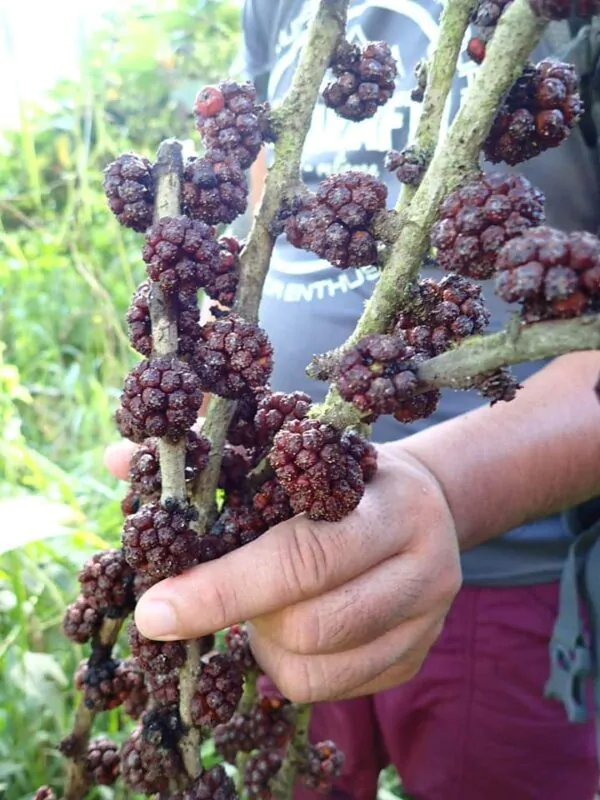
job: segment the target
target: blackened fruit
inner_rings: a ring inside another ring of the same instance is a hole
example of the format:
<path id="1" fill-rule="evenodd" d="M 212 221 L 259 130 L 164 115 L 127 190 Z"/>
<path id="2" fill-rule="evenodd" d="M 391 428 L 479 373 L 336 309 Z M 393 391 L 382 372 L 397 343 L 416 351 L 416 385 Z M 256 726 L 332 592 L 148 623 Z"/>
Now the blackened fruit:
<path id="1" fill-rule="evenodd" d="M 122 704 L 131 691 L 137 669 L 129 662 L 120 662 L 107 657 L 94 663 L 83 660 L 74 674 L 74 684 L 76 689 L 83 691 L 85 707 L 94 711 L 106 711 L 117 707 Z"/>
<path id="2" fill-rule="evenodd" d="M 156 501 L 145 505 L 135 514 L 127 518 L 124 525 L 122 540 L 125 557 L 130 566 L 137 572 L 145 572 L 154 577 L 161 579 L 178 575 L 198 562 L 199 554 L 199 536 L 190 526 L 197 513 L 193 508 L 171 503 L 166 507 Z"/>
<path id="3" fill-rule="evenodd" d="M 127 153 L 120 156 L 106 168 L 104 175 L 104 191 L 107 198 L 109 207 L 121 224 L 138 232 L 142 232 L 152 223 L 154 195 L 154 187 L 151 163 L 146 159 L 133 153 Z"/>
<path id="4" fill-rule="evenodd" d="M 334 781 L 341 773 L 344 762 L 344 755 L 331 740 L 309 746 L 304 762 L 299 765 L 298 774 L 301 781 L 310 788 L 320 793 L 328 793 L 331 789 Z"/>
<path id="5" fill-rule="evenodd" d="M 226 631 L 224 639 L 227 654 L 233 663 L 235 663 L 243 672 L 256 671 L 258 667 L 251 650 L 247 628 L 243 625 L 236 624 L 232 626 Z"/>
<path id="6" fill-rule="evenodd" d="M 407 344 L 430 357 L 440 354 L 467 337 L 482 332 L 488 324 L 490 317 L 483 295 L 481 287 L 467 278 L 451 273 L 438 282 L 429 278 L 421 280 L 417 285 L 409 309 L 398 314 L 392 327 L 392 334 L 399 336 L 403 336 Z"/>
<path id="7" fill-rule="evenodd" d="M 63 633 L 72 641 L 81 644 L 88 642 L 94 636 L 98 633 L 103 618 L 102 613 L 85 598 L 80 596 L 70 605 L 66 609 L 63 621 Z"/>
<path id="8" fill-rule="evenodd" d="M 161 218 L 146 233 L 146 244 L 142 252 L 142 256 L 147 265 L 148 276 L 159 285 L 162 290 L 168 293 L 172 293 L 180 289 L 197 289 L 203 286 L 210 274 L 213 265 L 219 259 L 219 248 L 214 235 L 214 229 L 202 221 L 183 216 Z"/>
<path id="9" fill-rule="evenodd" d="M 427 159 L 424 153 L 413 147 L 409 147 L 400 152 L 393 150 L 387 151 L 384 161 L 384 168 L 389 171 L 395 173 L 399 181 L 404 184 L 411 186 L 419 186 L 427 168 Z"/>
<path id="10" fill-rule="evenodd" d="M 142 497 L 155 499 L 155 496 L 160 494 L 162 487 L 159 456 L 157 441 L 149 438 L 132 456 L 130 464 L 129 479 L 131 487 Z M 206 468 L 210 451 L 210 443 L 208 439 L 192 430 L 189 430 L 186 435 L 186 448 L 185 475 L 186 481 L 194 480 L 200 472 Z"/>
<path id="11" fill-rule="evenodd" d="M 266 750 L 257 753 L 249 757 L 245 767 L 244 776 L 244 786 L 245 792 L 249 800 L 270 800 L 271 796 L 270 787 L 270 782 L 280 770 L 282 763 L 281 755 L 275 751 Z"/>
<path id="12" fill-rule="evenodd" d="M 143 670 L 155 674 L 166 674 L 174 672 L 186 662 L 186 650 L 185 643 L 181 641 L 172 641 L 164 642 L 147 639 L 139 631 L 134 621 L 128 626 L 128 636 L 132 654 L 136 659 Z"/>
<path id="13" fill-rule="evenodd" d="M 118 745 L 114 742 L 104 737 L 98 737 L 89 742 L 85 763 L 85 768 L 86 776 L 93 784 L 100 785 L 111 785 L 115 783 L 118 777 L 120 769 L 120 758 Z"/>
<path id="14" fill-rule="evenodd" d="M 210 530 L 210 537 L 221 543 L 222 554 L 229 552 L 245 545 L 259 537 L 266 529 L 266 525 L 261 515 L 252 508 L 244 506 L 233 506 L 224 508 Z"/>
<path id="15" fill-rule="evenodd" d="M 115 419 L 121 435 L 138 443 L 142 443 L 146 438 L 157 437 L 164 437 L 173 442 L 179 441 L 194 424 L 203 399 L 198 378 L 187 365 L 175 358 L 168 357 L 146 359 L 134 366 L 125 380 L 121 400 L 121 407 L 116 411 Z"/>
<path id="16" fill-rule="evenodd" d="M 193 109 L 196 116 L 196 127 L 200 131 L 206 151 L 222 151 L 224 155 L 232 157 L 237 161 L 242 169 L 247 169 L 254 161 L 264 141 L 272 140 L 268 117 L 269 106 L 265 103 L 257 104 L 255 88 L 250 82 L 239 84 L 232 80 L 223 80 L 216 86 L 204 87 L 197 95 Z"/>
<path id="17" fill-rule="evenodd" d="M 365 337 L 341 358 L 336 379 L 336 385 L 341 397 L 354 404 L 367 421 L 372 421 L 382 414 L 392 414 L 397 410 L 399 403 L 414 395 L 418 387 L 414 361 L 416 354 L 415 348 L 408 347 L 402 337 L 381 334 L 372 334 Z"/>
<path id="18" fill-rule="evenodd" d="M 477 377 L 474 383 L 474 388 L 484 397 L 490 400 L 490 405 L 494 405 L 498 402 L 503 401 L 507 402 L 514 399 L 518 390 L 522 387 L 512 374 L 508 368 L 500 368 L 492 372 Z"/>
<path id="19" fill-rule="evenodd" d="M 310 519 L 334 521 L 340 520 L 358 506 L 364 492 L 364 484 L 359 463 L 342 444 L 340 433 L 330 425 L 311 419 L 289 421 L 277 434 L 269 458 L 278 480 L 288 495 L 294 513 L 305 512 Z"/>
<path id="20" fill-rule="evenodd" d="M 232 780 L 227 774 L 223 766 L 218 764 L 203 772 L 185 792 L 181 796 L 180 800 L 234 800 L 238 797 Z"/>
<path id="21" fill-rule="evenodd" d="M 529 322 L 544 319 L 573 317 L 597 308 L 600 302 L 600 240 L 589 232 L 566 233 L 549 227 L 540 227 L 509 243 L 502 249 L 497 261 L 496 294 L 509 303 L 522 302 L 522 315 Z"/>
<path id="22" fill-rule="evenodd" d="M 228 657 L 222 654 L 215 654 L 200 665 L 195 691 L 191 703 L 191 716 L 194 725 L 205 728 L 212 728 L 231 719 L 241 698 L 243 685 L 243 675 L 238 666 Z"/>
<path id="23" fill-rule="evenodd" d="M 505 243 L 532 227 L 544 223 L 544 196 L 524 176 L 496 172 L 470 181 L 450 193 L 440 205 L 439 218 L 432 228 L 431 243 L 437 250 L 437 258 L 441 268 L 480 280 L 488 278 L 494 273 L 496 258 L 500 249 Z"/>
<path id="24" fill-rule="evenodd" d="M 279 523 L 291 518 L 294 514 L 288 495 L 277 480 L 268 480 L 261 485 L 252 498 L 253 509 L 258 512 L 267 527 L 270 528 Z"/>
<path id="25" fill-rule="evenodd" d="M 123 552 L 119 549 L 111 549 L 95 554 L 85 563 L 78 576 L 82 596 L 94 607 L 107 616 L 112 617 L 122 616 L 132 610 L 134 605 L 133 588 L 133 571 L 126 561 Z"/>
<path id="26" fill-rule="evenodd" d="M 533 11 L 539 16 L 549 20 L 566 20 L 572 17 L 578 17 L 587 19 L 600 14 L 600 2 L 597 0 L 530 0 L 530 5 Z"/>
<path id="27" fill-rule="evenodd" d="M 236 404 L 236 409 L 227 433 L 227 440 L 230 444 L 247 448 L 255 448 L 258 444 L 257 434 L 254 423 L 255 416 L 259 402 L 266 392 L 263 387 L 259 387 L 257 390 L 244 393 L 238 400 Z"/>
<path id="28" fill-rule="evenodd" d="M 441 393 L 437 390 L 431 390 L 427 392 L 417 394 L 400 403 L 393 415 L 395 420 L 405 424 L 414 422 L 418 420 L 427 418 L 435 412 L 441 398 Z"/>
<path id="29" fill-rule="evenodd" d="M 147 280 L 139 285 L 133 297 L 126 317 L 130 342 L 133 348 L 142 355 L 149 357 L 152 353 L 153 343 L 149 303 L 150 304 L 151 282 Z M 189 355 L 193 350 L 197 337 L 200 319 L 200 313 L 196 288 L 178 290 L 171 298 L 174 313 L 177 318 L 178 340 L 178 347 L 177 352 L 179 356 Z"/>
<path id="30" fill-rule="evenodd" d="M 223 490 L 228 494 L 240 491 L 243 487 L 249 471 L 252 466 L 252 460 L 250 452 L 244 448 L 234 447 L 230 444 L 226 444 L 223 450 L 218 487 Z"/>
<path id="31" fill-rule="evenodd" d="M 191 157 L 187 160 L 184 167 L 182 192 L 183 210 L 190 218 L 200 220 L 210 225 L 225 224 L 231 223 L 236 217 L 245 212 L 248 198 L 248 184 L 243 170 L 235 159 L 225 156 L 223 151 L 209 151 L 204 158 Z"/>
<path id="32" fill-rule="evenodd" d="M 389 45 L 382 41 L 368 43 L 362 50 L 356 45 L 345 41 L 340 44 L 333 57 L 331 64 L 335 79 L 326 86 L 322 96 L 327 107 L 333 108 L 339 116 L 350 120 L 359 121 L 372 117 L 380 106 L 384 105 L 393 95 L 398 64 L 391 54 Z"/>
<path id="33" fill-rule="evenodd" d="M 266 384 L 273 367 L 272 347 L 266 334 L 257 324 L 245 320 L 238 315 L 233 313 L 208 323 L 200 328 L 200 336 L 194 356 L 193 365 L 202 385 L 206 390 L 226 398 L 234 398 Z"/>
<path id="34" fill-rule="evenodd" d="M 583 111 L 583 104 L 578 93 L 579 81 L 576 68 L 572 65 L 554 61 L 548 59 L 526 67 L 520 78 L 514 84 L 497 114 L 483 148 L 485 158 L 492 163 L 504 162 L 510 165 L 515 165 L 532 158 L 545 150 L 559 146 L 577 124 Z"/>
<path id="35" fill-rule="evenodd" d="M 256 433 L 257 441 L 260 445 L 265 446 L 271 443 L 275 435 L 287 421 L 294 419 L 304 419 L 307 415 L 312 403 L 310 396 L 304 392 L 296 391 L 291 393 L 277 392 L 266 392 L 258 403 L 254 421 L 254 426 Z"/>
<path id="36" fill-rule="evenodd" d="M 385 208 L 388 188 L 371 175 L 355 171 L 350 171 L 328 177 L 320 184 L 316 194 L 299 198 L 291 210 L 282 212 L 283 226 L 288 239 L 293 246 L 310 251 L 340 268 L 367 266 L 377 262 L 377 244 L 371 228 L 374 215 Z"/>
<path id="37" fill-rule="evenodd" d="M 159 747 L 144 738 L 142 726 L 138 726 L 124 743 L 120 750 L 121 772 L 125 785 L 133 791 L 140 792 L 148 795 L 165 791 L 169 788 L 169 780 L 180 774 L 182 766 L 179 756 L 175 750 Z"/>

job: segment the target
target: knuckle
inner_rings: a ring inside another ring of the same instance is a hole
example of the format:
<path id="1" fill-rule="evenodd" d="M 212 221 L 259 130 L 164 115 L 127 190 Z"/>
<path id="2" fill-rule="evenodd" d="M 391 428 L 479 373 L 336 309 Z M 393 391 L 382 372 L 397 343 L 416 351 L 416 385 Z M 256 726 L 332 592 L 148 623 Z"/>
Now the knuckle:
<path id="1" fill-rule="evenodd" d="M 275 681 L 281 693 L 293 703 L 308 704 L 314 702 L 313 679 L 309 665 L 302 660 L 294 659 L 281 662 Z"/>
<path id="2" fill-rule="evenodd" d="M 307 520 L 299 519 L 290 526 L 279 552 L 280 567 L 282 578 L 289 592 L 300 597 L 308 597 L 320 586 L 324 584 L 330 569 L 329 559 L 321 538 L 312 525 Z"/>

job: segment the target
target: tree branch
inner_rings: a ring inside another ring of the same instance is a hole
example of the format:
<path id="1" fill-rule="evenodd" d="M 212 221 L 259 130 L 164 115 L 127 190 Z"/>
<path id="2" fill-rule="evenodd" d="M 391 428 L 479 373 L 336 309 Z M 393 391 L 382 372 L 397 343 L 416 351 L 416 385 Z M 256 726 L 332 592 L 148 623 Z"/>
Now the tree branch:
<path id="1" fill-rule="evenodd" d="M 64 796 L 64 800 L 82 800 L 85 796 L 89 787 L 89 782 L 85 773 L 85 764 L 91 731 L 96 713 L 86 707 L 83 694 L 77 706 L 72 730 L 63 743 L 63 751 L 68 757 Z M 124 618 L 105 618 L 97 635 L 94 639 L 94 646 L 111 649 L 117 640 Z M 68 748 L 64 745 L 68 744 Z"/>
<path id="2" fill-rule="evenodd" d="M 567 320 L 559 320 L 523 325 L 509 325 L 506 330 L 496 334 L 468 338 L 456 348 L 424 362 L 418 369 L 417 374 L 427 388 L 442 388 L 467 389 L 473 386 L 475 376 L 501 367 L 555 357 L 572 352 L 600 349 L 600 315 L 594 314 Z"/>
<path id="3" fill-rule="evenodd" d="M 273 782 L 271 793 L 274 800 L 289 800 L 292 796 L 299 764 L 306 753 L 309 742 L 309 730 L 311 706 L 306 704 L 296 706 L 297 714 L 294 736 L 288 747 L 285 759 L 279 772 Z"/>
<path id="4" fill-rule="evenodd" d="M 410 289 L 419 272 L 429 247 L 429 236 L 441 199 L 477 168 L 480 151 L 502 99 L 522 70 L 524 63 L 539 40 L 546 24 L 533 14 L 527 0 L 515 0 L 500 19 L 477 76 L 451 126 L 445 141 L 437 150 L 422 182 L 404 213 L 402 230 L 390 250 L 389 259 L 353 333 L 337 352 L 341 353 L 370 333 L 381 333 L 388 329 L 398 309 L 406 305 Z M 355 424 L 357 417 L 356 409 L 344 402 L 332 387 L 323 404 L 314 408 L 311 415 L 340 427 Z"/>

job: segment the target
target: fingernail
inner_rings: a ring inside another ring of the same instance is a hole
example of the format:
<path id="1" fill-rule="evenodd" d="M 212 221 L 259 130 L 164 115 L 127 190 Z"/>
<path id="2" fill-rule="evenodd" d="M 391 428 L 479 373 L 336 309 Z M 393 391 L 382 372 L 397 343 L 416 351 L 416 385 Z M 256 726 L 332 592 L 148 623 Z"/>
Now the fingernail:
<path id="1" fill-rule="evenodd" d="M 177 633 L 177 616 L 173 606 L 169 601 L 148 598 L 148 599 L 141 598 L 136 608 L 135 617 L 136 625 L 143 636 L 153 639 L 168 640 L 175 640 L 180 638 Z"/>

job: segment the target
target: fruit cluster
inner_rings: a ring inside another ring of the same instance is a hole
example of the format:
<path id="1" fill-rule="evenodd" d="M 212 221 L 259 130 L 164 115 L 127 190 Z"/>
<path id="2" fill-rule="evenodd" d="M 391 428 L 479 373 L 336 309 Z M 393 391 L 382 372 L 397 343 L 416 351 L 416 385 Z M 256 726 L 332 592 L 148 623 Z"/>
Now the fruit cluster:
<path id="1" fill-rule="evenodd" d="M 322 96 L 326 106 L 333 109 L 339 116 L 350 120 L 359 121 L 372 117 L 380 107 L 390 99 L 395 89 L 395 79 L 397 75 L 397 64 L 387 43 L 382 41 L 368 43 L 362 50 L 358 45 L 344 41 L 338 46 L 330 65 L 335 77 L 324 89 Z"/>

